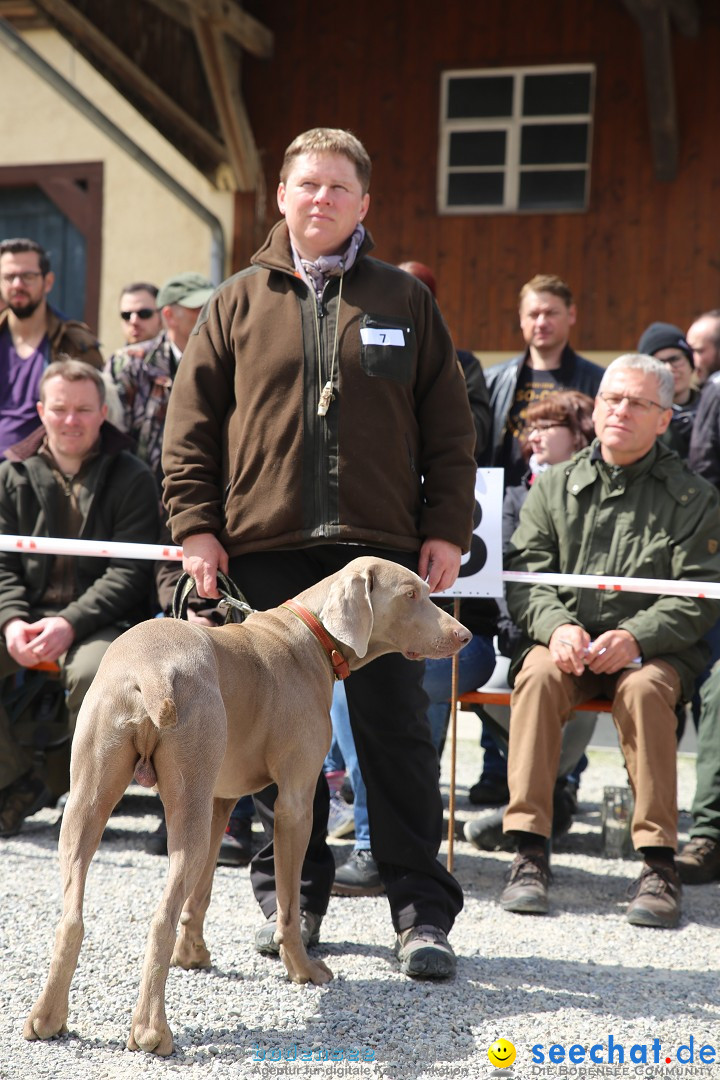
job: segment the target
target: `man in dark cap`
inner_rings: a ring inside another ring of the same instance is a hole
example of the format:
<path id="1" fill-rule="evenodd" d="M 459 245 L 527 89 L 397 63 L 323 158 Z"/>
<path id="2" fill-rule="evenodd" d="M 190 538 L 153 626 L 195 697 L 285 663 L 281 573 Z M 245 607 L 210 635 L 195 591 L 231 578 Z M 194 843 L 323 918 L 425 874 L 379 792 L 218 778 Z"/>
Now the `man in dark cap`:
<path id="1" fill-rule="evenodd" d="M 182 272 L 167 280 L 159 290 L 156 302 L 165 328 L 152 341 L 129 346 L 116 352 L 108 365 L 109 372 L 116 384 L 123 407 L 126 431 L 136 440 L 138 456 L 147 463 L 156 476 L 159 495 L 162 483 L 161 450 L 168 399 L 177 368 L 200 311 L 216 288 L 210 280 L 195 272 Z"/>
<path id="2" fill-rule="evenodd" d="M 681 329 L 675 325 L 663 322 L 652 322 L 641 335 L 638 345 L 638 352 L 653 356 L 669 367 L 673 376 L 674 386 L 673 409 L 671 422 L 663 438 L 664 442 L 679 453 L 681 457 L 687 458 L 693 424 L 700 400 L 700 392 L 694 385 L 693 352 Z"/>

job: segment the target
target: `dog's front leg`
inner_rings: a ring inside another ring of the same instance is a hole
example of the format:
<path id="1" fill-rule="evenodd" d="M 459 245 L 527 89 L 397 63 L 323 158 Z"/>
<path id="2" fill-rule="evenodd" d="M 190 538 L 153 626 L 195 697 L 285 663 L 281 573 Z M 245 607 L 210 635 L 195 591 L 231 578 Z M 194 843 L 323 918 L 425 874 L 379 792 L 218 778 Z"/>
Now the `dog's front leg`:
<path id="1" fill-rule="evenodd" d="M 324 984 L 332 979 L 332 972 L 323 962 L 309 957 L 301 937 L 300 926 L 300 884 L 302 864 L 311 834 L 313 797 L 315 788 L 314 783 L 311 789 L 293 793 L 286 788 L 278 794 L 275 805 L 274 846 L 276 877 L 277 923 L 276 939 L 280 945 L 280 954 L 291 980 L 298 983 Z"/>

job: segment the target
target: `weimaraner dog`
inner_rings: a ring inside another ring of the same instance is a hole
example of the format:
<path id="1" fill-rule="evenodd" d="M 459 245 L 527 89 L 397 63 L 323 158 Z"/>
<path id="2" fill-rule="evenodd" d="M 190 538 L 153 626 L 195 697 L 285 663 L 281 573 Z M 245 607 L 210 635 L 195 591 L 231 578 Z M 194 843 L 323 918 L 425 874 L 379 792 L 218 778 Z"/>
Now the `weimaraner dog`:
<path id="1" fill-rule="evenodd" d="M 300 935 L 299 900 L 301 866 L 310 836 L 314 790 L 331 739 L 330 710 L 335 665 L 341 676 L 378 657 L 396 650 L 411 659 L 450 657 L 472 638 L 469 631 L 430 600 L 428 586 L 414 573 L 390 561 L 363 557 L 299 595 L 290 605 L 252 614 L 245 622 L 211 630 L 179 620 L 149 620 L 129 630 L 108 648 L 80 711 L 72 749 L 71 788 L 58 841 L 64 901 L 47 983 L 23 1027 L 26 1039 L 48 1039 L 67 1030 L 68 997 L 83 938 L 82 908 L 87 871 L 111 812 L 134 776 L 148 787 L 156 783 L 166 811 L 169 859 L 167 882 L 148 935 L 138 1000 L 132 1019 L 128 1047 L 167 1056 L 173 1052 L 173 1039 L 165 1013 L 165 988 L 170 963 L 187 969 L 211 966 L 203 931 L 220 844 L 231 810 L 239 796 L 276 784 L 275 847 L 277 889 L 277 942 L 290 979 L 323 984 L 333 977 L 325 964 L 308 956 Z M 304 620 L 311 612 L 322 625 L 312 630 Z"/>

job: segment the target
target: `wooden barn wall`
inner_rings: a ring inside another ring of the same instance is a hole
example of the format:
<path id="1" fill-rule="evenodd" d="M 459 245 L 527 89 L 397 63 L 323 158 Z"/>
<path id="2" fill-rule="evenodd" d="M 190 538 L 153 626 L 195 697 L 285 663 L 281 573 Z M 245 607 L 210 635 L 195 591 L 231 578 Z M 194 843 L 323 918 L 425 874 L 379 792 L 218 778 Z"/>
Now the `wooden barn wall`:
<path id="1" fill-rule="evenodd" d="M 654 179 L 639 30 L 619 0 L 499 0 L 432 2 L 425 0 L 367 0 L 363 4 L 341 5 L 322 0 L 273 3 L 249 0 L 245 6 L 275 32 L 277 48 L 272 62 L 244 59 L 243 82 L 248 112 L 267 171 L 267 223 L 276 219 L 274 193 L 283 149 L 296 133 L 316 125 L 349 127 L 363 140 L 375 162 L 368 222 L 380 257 L 393 263 L 414 257 L 434 267 L 439 283 L 439 301 L 459 346 L 513 352 L 519 344 L 515 299 L 520 285 L 536 272 L 556 272 L 572 285 L 580 311 L 573 344 L 588 350 L 633 348 L 645 324 L 657 318 L 686 326 L 698 311 L 720 305 L 720 4 L 701 0 L 702 33 L 695 41 L 673 33 L 680 143 L 678 177 L 672 184 Z M 585 62 L 597 64 L 597 75 L 590 206 L 587 213 L 439 216 L 436 206 L 440 74 L 446 69 Z M 238 262 L 246 261 L 254 229 L 235 245 Z"/>

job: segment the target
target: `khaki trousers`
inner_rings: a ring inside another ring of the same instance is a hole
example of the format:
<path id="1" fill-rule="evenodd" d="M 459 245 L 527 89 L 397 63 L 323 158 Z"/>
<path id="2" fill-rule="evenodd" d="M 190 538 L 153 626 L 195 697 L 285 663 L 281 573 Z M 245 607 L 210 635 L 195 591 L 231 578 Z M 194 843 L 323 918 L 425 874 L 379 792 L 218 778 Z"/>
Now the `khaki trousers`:
<path id="1" fill-rule="evenodd" d="M 503 820 L 504 831 L 532 832 L 547 838 L 551 836 L 553 791 L 561 750 L 562 730 L 575 706 L 596 696 L 612 699 L 612 712 L 635 800 L 632 831 L 633 847 L 658 846 L 677 848 L 676 709 L 680 691 L 680 676 L 666 661 L 650 660 L 636 670 L 625 670 L 615 675 L 597 675 L 588 670 L 582 676 L 566 675 L 555 665 L 546 646 L 535 646 L 527 655 L 512 691 L 508 763 L 509 805 Z"/>

